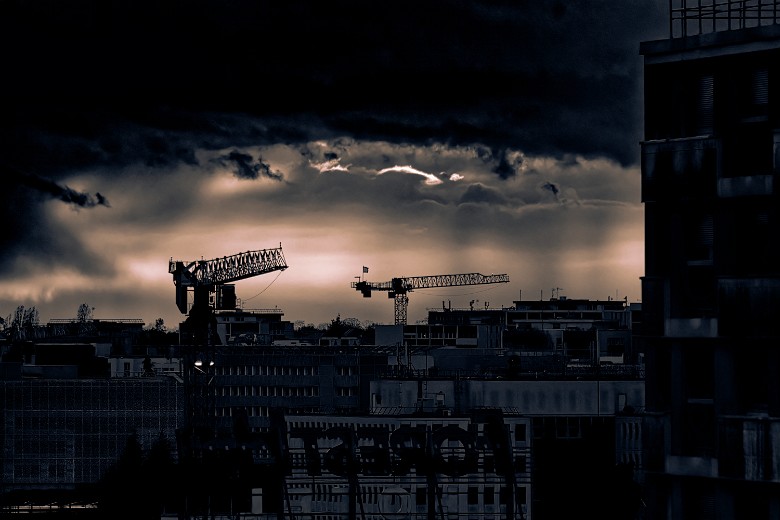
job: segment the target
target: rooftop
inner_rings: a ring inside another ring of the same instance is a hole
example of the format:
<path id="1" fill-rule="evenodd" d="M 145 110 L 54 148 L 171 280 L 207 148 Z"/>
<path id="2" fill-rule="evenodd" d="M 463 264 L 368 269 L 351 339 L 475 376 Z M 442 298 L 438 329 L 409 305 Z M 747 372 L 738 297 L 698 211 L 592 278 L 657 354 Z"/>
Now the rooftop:
<path id="1" fill-rule="evenodd" d="M 780 10 L 780 0 L 669 0 L 669 38 L 676 38 L 722 31 L 736 30 L 762 26 L 778 24 L 778 18 Z"/>

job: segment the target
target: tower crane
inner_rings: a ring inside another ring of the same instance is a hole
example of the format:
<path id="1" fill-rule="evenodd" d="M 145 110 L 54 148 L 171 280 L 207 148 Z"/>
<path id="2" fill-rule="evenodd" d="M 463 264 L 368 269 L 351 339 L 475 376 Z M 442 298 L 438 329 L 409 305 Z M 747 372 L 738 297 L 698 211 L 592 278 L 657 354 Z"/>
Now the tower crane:
<path id="1" fill-rule="evenodd" d="M 388 298 L 394 298 L 395 325 L 406 324 L 408 305 L 408 293 L 416 289 L 447 287 L 484 284 L 505 283 L 509 281 L 507 274 L 497 274 L 485 275 L 478 273 L 466 273 L 462 274 L 450 274 L 393 278 L 387 282 L 374 282 L 364 281 L 352 282 L 351 286 L 362 293 L 365 298 L 371 297 L 372 291 L 387 291 Z"/>
<path id="2" fill-rule="evenodd" d="M 204 440 L 214 435 L 215 393 L 212 384 L 218 339 L 213 309 L 236 309 L 236 300 L 234 288 L 230 283 L 236 281 L 276 271 L 286 270 L 287 266 L 280 243 L 278 248 L 250 251 L 209 260 L 183 261 L 170 259 L 169 270 L 176 288 L 176 304 L 181 313 L 188 315 L 180 330 L 183 345 L 188 343 L 192 346 L 185 354 L 184 372 L 188 426 L 191 436 L 189 449 L 195 449 L 198 439 Z M 188 294 L 193 292 L 192 305 L 188 310 Z"/>
<path id="3" fill-rule="evenodd" d="M 174 261 L 172 257 L 169 264 L 169 271 L 173 276 L 173 280 L 176 287 L 176 302 L 181 314 L 187 314 L 187 297 L 190 287 L 194 291 L 193 308 L 209 303 L 203 300 L 204 296 L 208 298 L 224 284 L 279 270 L 283 270 L 287 268 L 280 243 L 278 248 L 244 252 L 211 260 L 183 261 Z"/>

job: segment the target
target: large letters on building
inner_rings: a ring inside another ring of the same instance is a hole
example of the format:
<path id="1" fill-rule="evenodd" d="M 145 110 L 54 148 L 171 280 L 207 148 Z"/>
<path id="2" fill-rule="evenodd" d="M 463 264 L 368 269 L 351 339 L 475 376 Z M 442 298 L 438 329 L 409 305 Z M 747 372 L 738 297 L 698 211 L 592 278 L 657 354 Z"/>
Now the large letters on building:
<path id="1" fill-rule="evenodd" d="M 513 470 L 511 463 L 513 456 L 508 426 L 499 419 L 479 425 L 474 423 L 432 425 L 423 423 L 407 423 L 396 427 L 386 423 L 369 423 L 344 425 L 296 422 L 288 426 L 288 447 L 293 470 L 304 470 L 307 475 L 316 476 L 326 473 L 338 476 L 360 475 L 387 476 L 440 474 L 450 476 L 459 476 L 475 473 L 493 473 L 501 475 Z"/>

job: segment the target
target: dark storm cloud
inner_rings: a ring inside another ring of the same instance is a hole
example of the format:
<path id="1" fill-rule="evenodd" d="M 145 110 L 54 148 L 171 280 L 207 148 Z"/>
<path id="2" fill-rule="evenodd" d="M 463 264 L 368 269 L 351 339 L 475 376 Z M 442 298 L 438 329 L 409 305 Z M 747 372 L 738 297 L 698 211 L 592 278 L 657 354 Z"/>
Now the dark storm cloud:
<path id="1" fill-rule="evenodd" d="M 261 176 L 278 181 L 283 181 L 283 173 L 276 171 L 272 171 L 270 165 L 264 163 L 259 156 L 256 162 L 251 155 L 234 150 L 232 150 L 228 155 L 220 157 L 219 160 L 224 166 L 232 166 L 234 175 L 238 178 L 253 180 Z"/>
<path id="2" fill-rule="evenodd" d="M 88 193 L 77 191 L 67 186 L 57 184 L 57 183 L 47 179 L 33 175 L 26 174 L 18 176 L 21 183 L 61 201 L 83 207 L 93 207 L 98 205 L 109 206 L 108 199 L 98 192 L 94 196 Z"/>
<path id="3" fill-rule="evenodd" d="M 31 275 L 39 269 L 45 273 L 60 269 L 89 273 L 96 276 L 106 275 L 113 272 L 113 265 L 100 254 L 93 251 L 82 242 L 81 238 L 43 215 L 38 206 L 39 202 L 35 202 L 19 194 L 20 184 L 10 189 L 7 185 L 0 202 L 4 203 L 5 210 L 16 215 L 16 221 L 12 220 L 4 222 L 4 232 L 0 234 L 0 280 L 10 281 L 19 276 Z"/>
<path id="4" fill-rule="evenodd" d="M 507 203 L 506 198 L 497 190 L 478 183 L 470 185 L 459 199 L 458 204 L 471 203 L 505 204 Z"/>
<path id="5" fill-rule="evenodd" d="M 41 212 L 42 205 L 50 201 L 62 202 L 74 208 L 94 208 L 98 206 L 110 207 L 108 199 L 98 191 L 94 194 L 77 190 L 38 175 L 19 171 L 15 166 L 4 164 L 4 184 L 0 194 L 0 205 L 2 209 L 3 233 L 0 233 L 0 279 L 21 274 L 32 268 L 32 264 L 37 262 L 80 270 L 85 269 L 95 274 L 102 274 L 111 270 L 109 263 L 100 260 L 100 256 L 88 250 L 79 239 Z M 18 257 L 27 258 L 24 262 L 17 262 Z"/>
<path id="6" fill-rule="evenodd" d="M 20 104 L 8 109 L 8 118 L 0 118 L 0 149 L 6 162 L 13 165 L 11 179 L 0 194 L 0 217 L 7 231 L 0 239 L 0 264 L 5 264 L 29 248 L 33 229 L 44 234 L 40 227 L 47 225 L 42 215 L 41 194 L 45 192 L 52 200 L 59 198 L 74 204 L 105 205 L 114 198 L 117 179 L 130 173 L 148 185 L 157 184 L 178 166 L 199 166 L 197 150 L 220 150 L 245 145 L 271 142 L 278 137 L 295 142 L 306 132 L 308 122 L 293 118 L 266 118 L 262 122 L 243 114 L 193 112 L 181 107 L 160 107 L 151 105 L 133 110 L 129 108 L 86 106 L 52 106 L 45 100 L 25 106 L 23 98 Z M 160 193 L 151 189 L 142 201 L 152 209 L 142 218 L 152 226 L 156 220 L 180 216 L 173 213 L 189 207 L 188 199 L 180 194 L 199 184 L 195 178 L 178 186 L 179 197 L 159 201 Z M 280 174 L 261 161 L 244 163 L 229 160 L 230 168 L 238 175 L 261 176 L 279 180 Z M 97 175 L 95 196 L 66 188 L 63 179 L 88 170 Z M 24 177 L 23 172 L 36 171 L 42 175 Z"/>
<path id="7" fill-rule="evenodd" d="M 500 178 L 505 179 L 512 177 L 517 174 L 523 163 L 522 157 L 519 156 L 515 157 L 510 157 L 507 149 L 498 152 L 498 161 L 496 165 L 493 169 L 494 173 L 498 174 Z"/>
<path id="8" fill-rule="evenodd" d="M 553 183 L 547 182 L 542 187 L 550 192 L 557 197 L 559 191 L 558 187 L 554 184 Z"/>
<path id="9" fill-rule="evenodd" d="M 114 3 L 87 0 L 74 5 L 53 3 L 44 9 L 18 2 L 6 17 L 4 42 L 10 70 L 18 71 L 10 85 L 16 102 L 61 106 L 77 100 L 79 105 L 117 109 L 129 118 L 158 113 L 162 107 L 176 106 L 185 110 L 238 111 L 264 116 L 286 114 L 315 114 L 333 130 L 363 138 L 461 143 L 481 142 L 497 151 L 511 146 L 532 153 L 576 153 L 611 156 L 624 164 L 636 162 L 639 133 L 640 40 L 660 37 L 665 26 L 657 0 L 616 0 L 612 2 L 508 1 L 427 1 L 369 2 L 350 0 L 336 4 L 298 0 L 282 2 L 197 2 L 184 5 L 173 0 Z M 163 140 L 147 146 L 162 148 L 159 155 L 187 153 Z M 166 112 L 149 126 L 158 127 L 171 114 Z M 100 133 L 97 127 L 79 129 Z"/>

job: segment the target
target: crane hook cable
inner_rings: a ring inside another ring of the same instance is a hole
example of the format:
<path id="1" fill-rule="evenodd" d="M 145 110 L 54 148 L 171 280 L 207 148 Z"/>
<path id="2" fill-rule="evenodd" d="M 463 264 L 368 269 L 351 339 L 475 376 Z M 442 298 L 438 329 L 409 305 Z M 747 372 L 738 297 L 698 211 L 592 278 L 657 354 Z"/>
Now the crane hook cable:
<path id="1" fill-rule="evenodd" d="M 265 292 L 278 278 L 282 273 L 284 271 L 279 271 L 276 276 L 265 288 L 255 295 L 249 298 L 243 299 L 241 300 L 245 302 L 253 299 Z"/>

